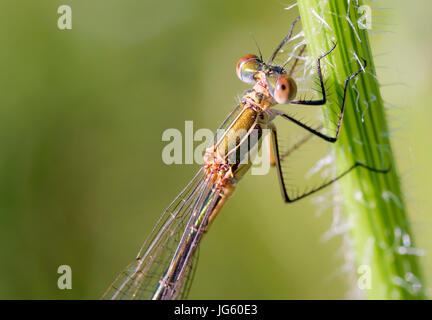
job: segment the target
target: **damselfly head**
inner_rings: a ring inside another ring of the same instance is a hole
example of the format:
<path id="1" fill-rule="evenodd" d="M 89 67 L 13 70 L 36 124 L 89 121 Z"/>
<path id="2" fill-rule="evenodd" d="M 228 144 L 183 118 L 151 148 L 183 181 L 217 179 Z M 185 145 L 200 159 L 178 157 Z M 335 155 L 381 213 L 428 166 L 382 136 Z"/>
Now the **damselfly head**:
<path id="1" fill-rule="evenodd" d="M 297 91 L 297 86 L 294 79 L 286 73 L 286 72 L 282 67 L 269 65 L 265 63 L 257 56 L 252 54 L 249 54 L 242 57 L 238 62 L 236 68 L 236 73 L 240 80 L 246 83 L 252 84 L 256 83 L 258 79 L 263 79 L 265 75 L 268 89 L 271 95 L 278 104 L 287 104 L 295 98 Z"/>

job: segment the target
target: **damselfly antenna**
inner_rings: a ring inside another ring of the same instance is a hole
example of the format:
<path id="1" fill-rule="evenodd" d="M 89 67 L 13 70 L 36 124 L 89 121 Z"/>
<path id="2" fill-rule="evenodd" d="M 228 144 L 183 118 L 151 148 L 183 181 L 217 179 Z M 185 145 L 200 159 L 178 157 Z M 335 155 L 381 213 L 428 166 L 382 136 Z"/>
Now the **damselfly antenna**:
<path id="1" fill-rule="evenodd" d="M 256 46 L 259 53 L 260 60 L 262 61 L 263 59 L 261 50 L 256 39 L 253 34 L 251 34 Z"/>

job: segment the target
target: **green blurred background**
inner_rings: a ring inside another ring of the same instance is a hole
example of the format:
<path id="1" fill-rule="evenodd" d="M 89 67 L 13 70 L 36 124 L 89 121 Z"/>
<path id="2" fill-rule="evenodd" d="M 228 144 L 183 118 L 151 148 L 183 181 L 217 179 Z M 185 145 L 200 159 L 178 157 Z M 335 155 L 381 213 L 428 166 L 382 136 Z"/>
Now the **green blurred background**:
<path id="1" fill-rule="evenodd" d="M 184 120 L 194 120 L 194 128 L 216 128 L 236 103 L 236 97 L 248 87 L 237 80 L 234 70 L 237 59 L 246 53 L 255 52 L 254 36 L 267 57 L 286 33 L 297 9 L 286 11 L 291 1 L 210 1 L 64 0 L 60 1 L 4 0 L 0 4 L 0 189 L 0 298 L 53 299 L 97 299 L 127 263 L 131 261 L 163 210 L 191 178 L 197 165 L 165 165 L 161 160 L 161 152 L 166 143 L 161 141 L 162 132 L 168 128 L 184 129 Z M 345 272 L 341 235 L 323 242 L 323 235 L 330 230 L 333 218 L 331 210 L 318 214 L 319 208 L 311 199 L 285 206 L 280 196 L 276 173 L 272 171 L 268 176 L 246 176 L 202 243 L 199 266 L 189 298 L 208 299 L 290 299 L 345 298 L 351 289 L 349 272 Z M 388 111 L 394 145 L 417 245 L 426 252 L 422 260 L 427 279 L 432 279 L 432 261 L 427 252 L 431 247 L 430 219 L 432 182 L 430 135 L 431 44 L 429 35 L 432 30 L 431 3 L 426 1 L 400 1 L 377 1 L 384 10 L 374 10 L 372 43 L 385 100 L 393 105 Z M 60 31 L 57 27 L 57 9 L 62 3 L 72 6 L 73 30 Z M 57 285 L 57 267 L 64 264 L 72 267 L 72 290 L 58 290 Z"/>

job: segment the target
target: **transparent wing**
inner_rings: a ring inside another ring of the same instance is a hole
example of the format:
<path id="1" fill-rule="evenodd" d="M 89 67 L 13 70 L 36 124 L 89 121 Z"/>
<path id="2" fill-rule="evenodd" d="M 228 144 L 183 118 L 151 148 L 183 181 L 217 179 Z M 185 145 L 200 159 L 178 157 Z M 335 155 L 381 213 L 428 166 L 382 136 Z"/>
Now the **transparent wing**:
<path id="1" fill-rule="evenodd" d="M 243 104 L 239 104 L 233 109 L 220 126 L 218 130 L 220 130 L 224 131 L 231 126 L 231 124 L 235 122 L 236 118 L 241 114 L 244 108 L 244 106 Z"/>
<path id="2" fill-rule="evenodd" d="M 217 130 L 217 131 L 214 137 L 213 144 L 216 147 L 222 140 L 231 127 L 247 108 L 244 104 L 241 103 L 235 107 L 226 118 Z"/>
<path id="3" fill-rule="evenodd" d="M 214 206 L 218 195 L 212 192 L 212 177 L 204 174 L 202 167 L 190 182 L 165 211 L 144 243 L 135 261 L 128 265 L 104 294 L 102 299 L 151 299 L 155 290 L 159 284 L 169 266 L 174 255 L 184 240 L 190 226 L 197 225 L 197 233 L 192 242 L 190 253 L 190 262 L 194 261 L 194 253 L 201 236 L 200 232 L 202 225 L 206 222 L 205 217 L 197 223 L 197 214 L 205 210 L 204 214 L 208 216 Z M 185 283 L 192 278 L 189 265 L 185 263 L 184 275 L 176 285 L 179 293 L 183 296 Z"/>
<path id="4" fill-rule="evenodd" d="M 136 259 L 126 267 L 104 294 L 102 299 L 151 299 L 154 295 L 155 291 L 161 283 L 167 270 L 174 262 L 174 257 L 182 250 L 181 263 L 176 265 L 176 269 L 172 279 L 170 279 L 170 288 L 174 293 L 165 297 L 169 297 L 185 299 L 189 291 L 197 261 L 197 248 L 204 232 L 203 227 L 207 224 L 209 216 L 220 199 L 220 188 L 214 188 L 213 184 L 214 178 L 213 174 L 206 175 L 202 167 L 190 182 L 164 212 L 149 236 L 144 243 Z M 227 117 L 218 130 L 219 131 L 215 136 L 215 141 L 222 138 L 230 127 L 246 108 L 240 103 Z"/>
<path id="5" fill-rule="evenodd" d="M 196 273 L 198 261 L 199 259 L 199 247 L 198 247 L 192 258 L 192 262 L 185 276 L 184 282 L 179 294 L 178 299 L 181 300 L 185 300 L 188 298 L 192 283 Z"/>

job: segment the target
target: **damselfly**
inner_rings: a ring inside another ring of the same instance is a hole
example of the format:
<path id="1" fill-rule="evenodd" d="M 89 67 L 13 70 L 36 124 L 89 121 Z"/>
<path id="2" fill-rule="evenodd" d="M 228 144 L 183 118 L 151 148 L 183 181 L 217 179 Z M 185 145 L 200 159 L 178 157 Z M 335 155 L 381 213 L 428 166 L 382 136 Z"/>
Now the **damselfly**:
<path id="1" fill-rule="evenodd" d="M 159 300 L 185 298 L 190 287 L 198 247 L 203 236 L 209 228 L 219 212 L 233 192 L 237 183 L 250 168 L 251 162 L 243 163 L 240 158 L 248 155 L 237 155 L 234 161 L 228 161 L 231 155 L 245 149 L 247 154 L 252 148 L 249 142 L 252 132 L 258 132 L 258 141 L 264 129 L 270 130 L 272 161 L 276 168 L 283 197 L 286 202 L 293 202 L 317 192 L 343 176 L 356 167 L 361 167 L 377 172 L 383 172 L 360 163 L 355 163 L 349 168 L 319 186 L 299 195 L 292 196 L 287 191 L 281 162 L 288 153 L 281 153 L 278 145 L 277 132 L 273 120 L 278 117 L 285 119 L 306 130 L 309 136 L 315 136 L 329 142 L 335 142 L 338 138 L 344 114 L 348 82 L 365 69 L 367 61 L 353 74 L 346 79 L 336 131 L 333 136 L 323 133 L 320 127 L 313 128 L 290 115 L 273 107 L 278 104 L 313 105 L 324 105 L 328 100 L 321 67 L 321 60 L 335 49 L 336 44 L 316 60 L 316 66 L 320 87 L 321 99 L 313 100 L 295 99 L 298 87 L 292 75 L 297 65 L 298 57 L 287 72 L 283 66 L 274 65 L 274 60 L 283 47 L 293 36 L 293 29 L 298 17 L 293 23 L 288 34 L 276 49 L 268 61 L 264 62 L 261 55 L 247 55 L 241 58 L 237 64 L 236 71 L 240 80 L 253 85 L 253 89 L 247 91 L 240 102 L 223 123 L 224 134 L 216 139 L 214 144 L 206 150 L 203 165 L 190 182 L 164 212 L 142 247 L 137 257 L 119 276 L 102 297 L 110 299 L 155 299 Z M 303 139 L 295 148 L 309 139 Z M 240 129 L 244 133 L 237 136 Z M 303 46 L 299 55 L 305 50 Z"/>

